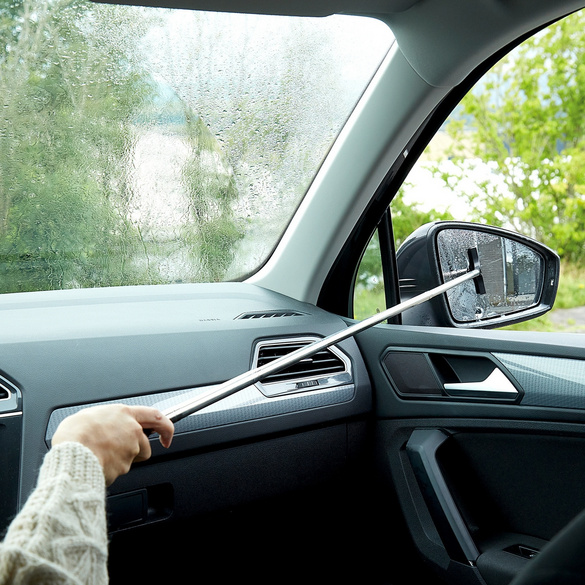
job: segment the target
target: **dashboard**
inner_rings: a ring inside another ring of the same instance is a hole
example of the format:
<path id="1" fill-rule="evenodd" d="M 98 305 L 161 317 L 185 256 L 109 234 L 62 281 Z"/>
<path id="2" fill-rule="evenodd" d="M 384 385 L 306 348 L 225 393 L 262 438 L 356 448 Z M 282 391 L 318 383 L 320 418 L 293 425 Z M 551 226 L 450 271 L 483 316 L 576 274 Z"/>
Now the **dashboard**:
<path id="1" fill-rule="evenodd" d="M 294 349 L 347 327 L 348 323 L 338 316 L 251 284 L 226 283 L 59 291 L 6 295 L 0 298 L 3 325 L 0 335 L 0 386 L 0 435 L 3 471 L 0 488 L 6 496 L 0 515 L 4 528 L 34 487 L 39 467 L 59 421 L 78 409 L 107 402 L 153 405 L 163 410 Z M 209 510 L 284 489 L 294 489 L 344 465 L 353 442 L 347 427 L 371 410 L 371 389 L 368 375 L 355 341 L 350 338 L 302 363 L 248 387 L 179 421 L 172 447 L 165 451 L 152 436 L 153 458 L 119 479 L 109 491 L 110 527 L 115 530 Z M 217 470 L 222 470 L 222 485 L 238 484 L 239 489 L 217 490 Z M 194 495 L 192 477 L 200 477 L 198 493 Z"/>

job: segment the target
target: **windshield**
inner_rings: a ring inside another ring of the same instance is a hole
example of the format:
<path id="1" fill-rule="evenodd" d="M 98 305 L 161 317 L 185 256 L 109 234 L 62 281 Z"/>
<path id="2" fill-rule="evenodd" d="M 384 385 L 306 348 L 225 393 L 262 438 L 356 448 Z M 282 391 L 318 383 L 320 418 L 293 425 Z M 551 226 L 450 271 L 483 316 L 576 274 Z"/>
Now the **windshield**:
<path id="1" fill-rule="evenodd" d="M 258 268 L 270 254 L 310 184 L 323 159 L 390 46 L 392 37 L 388 27 L 373 19 L 342 16 L 314 19 L 178 11 L 55 0 L 17 0 L 0 6 L 0 292 L 180 282 L 207 282 L 238 279 Z"/>

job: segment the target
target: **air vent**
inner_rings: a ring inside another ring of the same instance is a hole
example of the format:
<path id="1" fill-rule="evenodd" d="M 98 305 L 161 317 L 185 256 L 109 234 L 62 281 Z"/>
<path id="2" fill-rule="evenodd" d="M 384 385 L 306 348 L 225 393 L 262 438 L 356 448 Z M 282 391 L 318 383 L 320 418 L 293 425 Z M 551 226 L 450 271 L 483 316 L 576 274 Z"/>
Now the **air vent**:
<path id="1" fill-rule="evenodd" d="M 0 375 L 0 414 L 2 414 L 18 410 L 20 407 L 20 391 L 13 384 Z"/>
<path id="2" fill-rule="evenodd" d="M 335 347 L 322 350 L 311 356 L 303 359 L 299 362 L 268 376 L 262 380 L 262 385 L 271 384 L 286 384 L 290 387 L 298 389 L 304 388 L 308 389 L 327 384 L 332 377 L 335 384 L 346 383 L 350 377 L 349 370 L 349 359 Z M 309 344 L 314 340 L 305 338 L 301 340 L 283 340 L 276 342 L 264 342 L 257 347 L 255 363 L 256 367 L 262 366 Z"/>
<path id="3" fill-rule="evenodd" d="M 301 316 L 304 314 L 296 311 L 284 310 L 274 310 L 270 311 L 266 311 L 248 312 L 240 315 L 235 319 L 269 319 L 273 318 L 288 317 Z"/>

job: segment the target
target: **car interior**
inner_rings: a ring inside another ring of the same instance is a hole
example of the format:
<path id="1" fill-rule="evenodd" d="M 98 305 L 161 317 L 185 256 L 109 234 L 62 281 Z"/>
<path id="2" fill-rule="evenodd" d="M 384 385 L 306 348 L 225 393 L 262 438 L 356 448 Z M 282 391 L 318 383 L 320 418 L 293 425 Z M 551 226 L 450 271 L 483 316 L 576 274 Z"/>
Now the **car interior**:
<path id="1" fill-rule="evenodd" d="M 284 37 L 276 19 L 325 21 L 352 17 L 380 28 L 384 36 L 363 83 L 348 69 L 320 69 L 319 34 L 314 32 L 298 61 L 282 61 L 283 72 L 312 66 L 317 72 L 315 95 L 337 74 L 355 93 L 330 144 L 308 130 L 344 100 L 335 85 L 330 102 L 294 93 L 292 81 L 281 95 L 297 103 L 306 118 L 295 127 L 299 140 L 323 148 L 310 174 L 296 185 L 302 158 L 289 156 L 293 170 L 261 175 L 274 199 L 258 199 L 256 212 L 272 212 L 265 224 L 250 223 L 234 241 L 257 263 L 197 280 L 102 284 L 9 290 L 0 296 L 0 520 L 3 532 L 35 486 L 38 470 L 59 422 L 81 408 L 111 402 L 155 406 L 164 412 L 195 401 L 194 408 L 176 418 L 174 443 L 167 451 L 151 436 L 153 455 L 107 488 L 111 584 L 159 580 L 167 582 L 335 583 L 489 585 L 584 582 L 562 573 L 580 562 L 579 540 L 583 533 L 578 522 L 559 547 L 557 537 L 585 508 L 585 339 L 577 334 L 504 330 L 503 326 L 531 319 L 552 309 L 559 280 L 559 255 L 538 241 L 507 229 L 455 220 L 427 223 L 396 247 L 390 205 L 418 159 L 451 112 L 491 67 L 526 39 L 585 6 L 583 0 L 292 0 L 130 0 L 119 3 L 70 2 L 71 10 L 103 10 L 107 18 L 126 14 L 105 31 L 124 48 L 131 20 L 141 18 L 141 26 L 176 26 L 179 32 L 143 38 L 162 47 L 169 59 L 199 49 L 199 72 L 180 65 L 161 70 L 188 83 L 203 74 L 206 61 L 220 69 L 224 46 L 190 45 L 181 36 L 192 15 L 211 30 L 215 15 L 268 17 L 266 31 L 254 28 L 246 39 L 231 33 L 232 46 L 245 56 L 257 37 L 265 36 L 276 47 Z M 379 237 L 385 300 L 372 321 L 355 331 L 354 293 L 361 260 L 374 233 Z M 173 163 L 169 153 L 179 148 L 163 131 L 149 146 L 155 154 L 148 164 L 161 192 Z M 244 163 L 233 163 L 236 183 L 282 148 L 266 133 Z M 35 273 L 34 250 L 7 256 L 1 248 L 0 275 Z M 267 118 L 289 115 L 274 96 L 248 120 L 261 135 Z M 0 129 L 0 196 L 9 192 L 1 175 L 13 163 Z M 365 52 L 375 41 L 368 27 L 364 35 L 347 40 L 349 53 Z M 165 217 L 163 208 L 139 204 L 131 217 Z M 153 108 L 172 100 L 159 78 Z M 219 92 L 248 100 L 247 90 L 220 85 Z M 235 390 L 225 383 L 248 372 L 256 372 Z M 291 196 L 283 178 L 291 179 L 300 195 Z M 212 130 L 220 118 L 199 114 Z M 77 29 L 91 38 L 91 18 Z M 242 105 L 227 129 L 247 115 Z M 219 198 L 205 213 L 227 208 Z M 182 247 L 174 258 L 178 265 L 189 255 Z M 137 114 L 127 115 L 135 126 L 145 122 Z M 544 565 L 550 580 L 537 581 Z M 140 247 L 151 243 L 145 228 Z M 260 84 L 273 89 L 269 73 Z M 84 179 L 99 171 L 83 167 Z M 269 374 L 263 367 L 282 359 Z M 89 224 L 81 215 L 69 223 Z M 178 107 L 171 115 L 190 117 Z M 202 407 L 196 400 L 213 395 Z"/>

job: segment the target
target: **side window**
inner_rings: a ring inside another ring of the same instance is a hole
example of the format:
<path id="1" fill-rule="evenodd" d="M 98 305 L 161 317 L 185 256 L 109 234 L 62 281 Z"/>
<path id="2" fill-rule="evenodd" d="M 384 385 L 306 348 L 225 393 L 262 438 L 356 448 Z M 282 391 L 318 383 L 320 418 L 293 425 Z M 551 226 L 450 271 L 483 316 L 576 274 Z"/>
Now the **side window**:
<path id="1" fill-rule="evenodd" d="M 585 322 L 580 323 L 581 307 L 585 305 L 585 135 L 583 123 L 585 111 L 585 12 L 581 11 L 545 29 L 526 41 L 490 70 L 468 94 L 447 120 L 410 173 L 399 195 L 391 205 L 397 244 L 417 226 L 433 219 L 450 218 L 504 227 L 537 239 L 557 252 L 561 258 L 561 277 L 557 299 L 552 311 L 542 317 L 516 325 L 511 328 L 546 331 L 585 331 Z"/>
<path id="2" fill-rule="evenodd" d="M 376 230 L 365 252 L 358 270 L 354 295 L 354 319 L 363 319 L 383 310 L 386 308 L 385 301 L 384 283 L 378 231 Z M 417 184 L 405 183 L 398 193 L 391 206 L 392 226 L 396 250 L 406 238 L 418 227 L 432 221 L 454 219 L 448 210 L 435 209 L 425 205 L 416 199 L 418 188 L 426 188 L 422 181 Z"/>
<path id="3" fill-rule="evenodd" d="M 359 267 L 354 292 L 354 318 L 360 320 L 364 319 L 385 309 L 385 297 L 378 231 L 376 230 L 365 252 Z"/>

